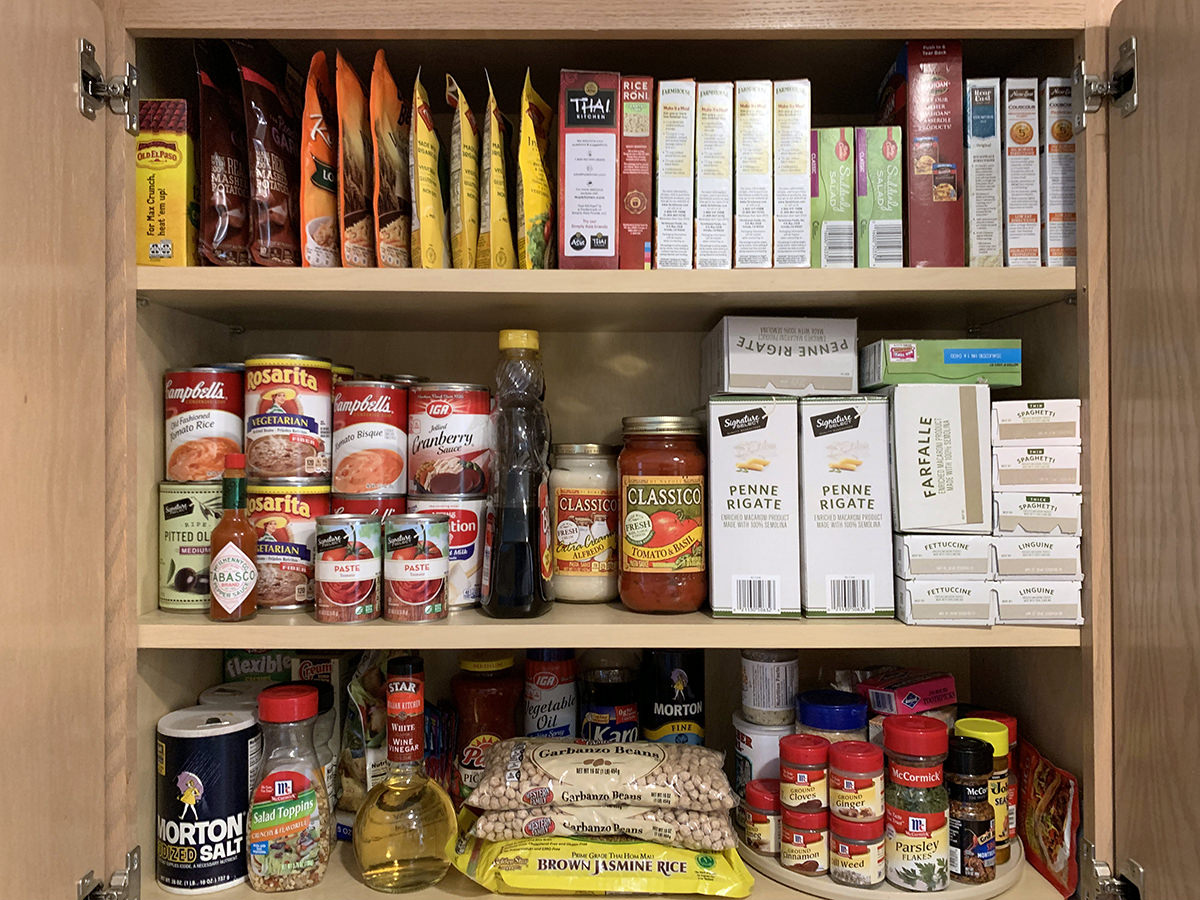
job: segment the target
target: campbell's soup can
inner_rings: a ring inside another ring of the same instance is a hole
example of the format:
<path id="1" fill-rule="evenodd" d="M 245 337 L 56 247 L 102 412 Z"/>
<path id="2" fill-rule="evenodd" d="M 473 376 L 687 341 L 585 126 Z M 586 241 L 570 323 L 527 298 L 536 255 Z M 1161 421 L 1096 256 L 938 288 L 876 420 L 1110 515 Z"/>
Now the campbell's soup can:
<path id="1" fill-rule="evenodd" d="M 487 493 L 492 442 L 490 419 L 490 393 L 485 386 L 468 384 L 429 383 L 409 386 L 409 495 L 438 494 L 474 494 Z"/>
<path id="2" fill-rule="evenodd" d="M 223 514 L 221 485 L 216 483 L 182 483 L 162 482 L 159 486 L 159 608 L 166 611 L 207 613 L 210 604 L 209 591 L 209 567 L 212 530 Z"/>
<path id="3" fill-rule="evenodd" d="M 332 404 L 332 383 L 330 360 L 293 354 L 273 354 L 247 359 L 245 377 L 245 447 L 247 476 L 251 478 L 324 478 L 330 472 Z"/>
<path id="4" fill-rule="evenodd" d="M 355 381 L 342 381 L 335 389 L 333 407 L 333 489 L 340 493 L 359 494 L 370 493 L 403 494 L 407 487 L 406 461 L 408 448 L 407 427 L 407 387 L 386 381 Z"/>
<path id="5" fill-rule="evenodd" d="M 221 480 L 226 454 L 242 452 L 244 393 L 242 374 L 222 367 L 213 366 L 167 370 L 164 375 L 165 479 L 174 482 L 200 482 Z"/>
<path id="6" fill-rule="evenodd" d="M 393 514 L 384 520 L 384 618 L 391 621 L 410 622 L 426 622 L 445 618 L 448 614 L 447 589 L 449 562 L 450 519 L 445 514 Z"/>
<path id="7" fill-rule="evenodd" d="M 377 619 L 381 613 L 380 584 L 382 572 L 382 543 L 380 518 L 373 515 L 330 515 L 317 517 L 314 592 L 316 621 L 330 623 L 353 623 Z"/>
<path id="8" fill-rule="evenodd" d="M 407 498 L 403 495 L 367 494 L 347 494 L 335 492 L 332 495 L 332 514 L 373 515 L 383 518 L 394 513 L 405 513 L 407 509 Z"/>
<path id="9" fill-rule="evenodd" d="M 313 603 L 314 555 L 317 517 L 331 513 L 330 491 L 328 485 L 314 485 L 303 479 L 269 479 L 250 482 L 247 486 L 247 515 L 258 536 L 256 562 L 258 574 L 258 606 L 260 610 L 293 610 L 305 608 Z"/>
<path id="10" fill-rule="evenodd" d="M 487 517 L 487 495 L 429 495 L 411 498 L 408 505 L 413 513 L 442 514 L 449 518 L 449 568 L 447 588 L 448 605 L 451 610 L 475 606 L 480 602 Z"/>

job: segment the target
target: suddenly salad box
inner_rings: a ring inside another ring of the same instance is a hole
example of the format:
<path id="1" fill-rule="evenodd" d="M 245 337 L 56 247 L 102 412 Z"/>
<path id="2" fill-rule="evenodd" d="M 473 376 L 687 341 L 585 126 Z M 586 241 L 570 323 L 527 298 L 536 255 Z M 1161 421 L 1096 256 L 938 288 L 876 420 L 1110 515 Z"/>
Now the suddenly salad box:
<path id="1" fill-rule="evenodd" d="M 855 129 L 856 181 L 855 215 L 857 224 L 857 267 L 903 267 L 903 225 L 902 210 L 903 190 L 902 129 L 899 125 Z"/>
<path id="2" fill-rule="evenodd" d="M 834 268 L 854 268 L 854 169 L 854 128 L 820 128 L 811 131 L 811 226 L 812 230 L 811 267 Z"/>

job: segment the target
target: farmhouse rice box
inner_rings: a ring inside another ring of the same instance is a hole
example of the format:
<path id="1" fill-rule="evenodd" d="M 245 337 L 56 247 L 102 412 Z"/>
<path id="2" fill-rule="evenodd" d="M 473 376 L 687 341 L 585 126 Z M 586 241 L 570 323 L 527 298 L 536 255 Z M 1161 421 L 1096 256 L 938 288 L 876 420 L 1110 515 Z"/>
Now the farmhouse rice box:
<path id="1" fill-rule="evenodd" d="M 560 72 L 559 112 L 558 199 L 560 221 L 558 257 L 560 268 L 618 268 L 618 233 L 617 222 L 621 76 L 614 72 L 589 72 L 565 69 Z"/>
<path id="2" fill-rule="evenodd" d="M 655 268 L 688 269 L 692 268 L 695 145 L 696 83 L 692 79 L 659 81 L 655 131 L 655 149 L 654 258 Z"/>
<path id="3" fill-rule="evenodd" d="M 1040 217 L 1041 211 L 1039 157 L 1039 134 L 1037 100 L 1037 80 L 1030 78 L 1008 78 L 1003 82 L 1004 140 L 1005 230 L 1006 266 L 1035 267 L 1041 265 L 1040 236 Z"/>
<path id="4" fill-rule="evenodd" d="M 697 88 L 696 145 L 695 262 L 696 269 L 730 269 L 732 264 L 733 217 L 733 171 L 734 159 L 733 136 L 734 99 L 732 82 L 700 83 Z"/>
<path id="5" fill-rule="evenodd" d="M 651 206 L 653 167 L 653 102 L 654 80 L 647 76 L 621 76 L 619 198 L 618 219 L 619 227 L 618 256 L 620 269 L 650 269 L 652 265 L 652 211 Z"/>
<path id="6" fill-rule="evenodd" d="M 995 78 L 967 79 L 965 90 L 966 111 L 965 118 L 966 137 L 967 219 L 967 247 L 968 265 L 975 267 L 998 267 L 1003 265 L 1004 217 L 1001 143 L 1000 80 Z"/>
<path id="7" fill-rule="evenodd" d="M 811 86 L 807 79 L 774 81 L 773 135 L 774 169 L 774 267 L 808 267 L 810 263 L 810 207 L 811 177 L 810 166 Z"/>
<path id="8" fill-rule="evenodd" d="M 1039 118 L 1043 132 L 1040 155 L 1042 188 L 1041 226 L 1042 264 L 1046 266 L 1076 266 L 1076 251 L 1075 138 L 1073 122 L 1071 79 L 1066 78 L 1045 78 L 1039 84 Z"/>
<path id="9" fill-rule="evenodd" d="M 773 85 L 768 79 L 735 82 L 734 142 L 734 268 L 771 268 L 772 255 Z"/>

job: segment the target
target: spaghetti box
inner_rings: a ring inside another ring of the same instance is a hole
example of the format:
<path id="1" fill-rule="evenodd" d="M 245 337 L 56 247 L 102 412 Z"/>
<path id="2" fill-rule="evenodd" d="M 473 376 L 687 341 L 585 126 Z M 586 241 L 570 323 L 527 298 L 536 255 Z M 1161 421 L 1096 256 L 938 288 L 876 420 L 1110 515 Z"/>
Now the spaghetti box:
<path id="1" fill-rule="evenodd" d="M 1081 492 L 1081 450 L 1079 446 L 1004 446 L 993 448 L 993 488 L 997 491 L 1067 493 Z"/>
<path id="2" fill-rule="evenodd" d="M 995 619 L 993 587 L 994 582 L 988 581 L 947 578 L 908 580 L 897 579 L 895 584 L 897 613 L 896 618 L 908 625 L 945 625 L 990 626 Z"/>
<path id="3" fill-rule="evenodd" d="M 885 715 L 902 715 L 915 714 L 957 703 L 956 683 L 953 674 L 915 670 L 892 666 L 888 666 L 878 670 L 855 686 L 855 692 L 867 699 L 872 712 Z"/>
<path id="4" fill-rule="evenodd" d="M 199 199 L 193 143 L 194 126 L 192 111 L 184 99 L 152 99 L 140 101 L 138 112 L 140 131 L 136 139 L 135 211 L 138 265 L 163 266 L 197 266 L 197 227 L 199 216 Z"/>
<path id="5" fill-rule="evenodd" d="M 1080 535 L 1082 531 L 1082 495 L 1070 493 L 1030 493 L 996 492 L 993 496 L 994 500 L 995 534 L 1000 535 Z"/>
<path id="6" fill-rule="evenodd" d="M 735 81 L 734 133 L 734 268 L 770 268 L 772 264 L 773 233 L 773 83 L 768 80 Z"/>
<path id="7" fill-rule="evenodd" d="M 977 581 L 987 579 L 992 573 L 992 538 L 988 536 L 956 535 L 895 535 L 894 542 L 896 577 L 903 579 L 964 579 Z"/>
<path id="8" fill-rule="evenodd" d="M 853 268 L 855 259 L 854 248 L 854 152 L 854 128 L 822 128 L 812 130 L 811 145 L 812 184 L 811 213 L 812 240 L 811 267 L 834 268 Z"/>
<path id="9" fill-rule="evenodd" d="M 618 267 L 618 189 L 619 142 L 621 131 L 621 76 L 614 72 L 589 72 L 565 69 L 560 72 L 558 172 L 559 267 L 565 269 L 602 269 Z"/>
<path id="10" fill-rule="evenodd" d="M 1075 267 L 1077 256 L 1076 199 L 1075 181 L 1076 149 L 1073 120 L 1071 79 L 1065 78 L 1044 78 L 1039 85 L 1039 120 L 1043 130 L 1040 153 L 1042 190 L 1041 242 L 1042 246 L 1042 265 Z"/>
<path id="11" fill-rule="evenodd" d="M 783 393 L 798 396 L 813 394 L 853 394 L 856 390 L 855 350 L 857 339 L 857 319 L 834 319 L 725 316 L 704 339 L 701 349 L 701 388 L 704 396 L 727 392 Z"/>
<path id="12" fill-rule="evenodd" d="M 1021 340 L 1017 339 L 961 339 L 939 340 L 885 339 L 865 347 L 860 354 L 860 389 L 871 390 L 888 385 L 907 384 L 939 384 L 946 385 L 987 384 L 995 387 L 1020 386 L 1022 374 Z"/>
<path id="13" fill-rule="evenodd" d="M 810 165 L 811 87 L 808 79 L 776 80 L 773 86 L 774 222 L 773 267 L 810 267 L 810 202 L 811 180 Z"/>
<path id="14" fill-rule="evenodd" d="M 1081 561 L 1081 538 L 1073 536 L 998 536 L 992 538 L 995 569 L 1000 580 L 1011 579 L 1052 578 L 1058 580 L 1081 580 L 1083 576 Z"/>
<path id="15" fill-rule="evenodd" d="M 732 265 L 733 220 L 733 119 L 734 99 L 732 82 L 710 82 L 697 85 L 696 138 L 695 263 L 696 269 L 729 269 Z"/>
<path id="16" fill-rule="evenodd" d="M 857 225 L 857 267 L 903 267 L 902 173 L 903 167 L 902 152 L 903 142 L 901 126 L 882 126 L 855 129 L 856 181 L 855 214 Z"/>
<path id="17" fill-rule="evenodd" d="M 654 135 L 655 141 L 654 259 L 655 269 L 691 269 L 693 260 L 693 244 L 696 84 L 692 79 L 659 81 Z"/>
<path id="18" fill-rule="evenodd" d="M 1028 580 L 996 582 L 994 586 L 997 600 L 997 622 L 1001 624 L 1083 624 L 1081 605 L 1082 585 L 1079 581 Z"/>
<path id="19" fill-rule="evenodd" d="M 1000 80 L 995 78 L 967 79 L 965 88 L 966 174 L 969 187 L 966 198 L 967 214 L 967 245 L 968 265 L 974 267 L 998 267 L 1003 265 L 1003 196 L 1000 99 Z"/>
<path id="20" fill-rule="evenodd" d="M 619 266 L 623 269 L 650 269 L 652 265 L 652 211 L 651 206 L 653 167 L 653 103 L 654 81 L 650 76 L 622 76 L 621 81 L 619 199 Z"/>
<path id="21" fill-rule="evenodd" d="M 1032 400 L 992 401 L 992 446 L 1017 445 L 1035 443 L 1043 446 L 1080 445 L 1082 432 L 1081 405 L 1079 399 L 1056 399 L 1052 400 Z"/>
<path id="22" fill-rule="evenodd" d="M 1037 98 L 1037 78 L 1008 78 L 1003 82 L 1004 150 L 1003 162 L 1005 194 L 1005 264 L 1010 267 L 1036 267 L 1041 265 L 1040 234 L 1041 199 L 1039 157 L 1039 132 Z"/>

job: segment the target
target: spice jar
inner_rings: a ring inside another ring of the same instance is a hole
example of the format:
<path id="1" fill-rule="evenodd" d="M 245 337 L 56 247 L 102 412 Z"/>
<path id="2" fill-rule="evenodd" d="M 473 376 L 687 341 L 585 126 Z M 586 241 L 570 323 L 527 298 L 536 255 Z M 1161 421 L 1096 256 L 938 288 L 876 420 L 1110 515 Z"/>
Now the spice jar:
<path id="1" fill-rule="evenodd" d="M 989 782 L 989 798 L 994 808 L 995 822 L 995 858 L 997 866 L 1008 862 L 1011 854 L 1008 832 L 1008 800 L 1009 780 L 1008 757 L 1008 728 L 995 720 L 973 717 L 958 719 L 955 725 L 955 734 L 979 739 L 993 747 L 992 773 Z"/>
<path id="2" fill-rule="evenodd" d="M 1017 719 L 1010 714 L 997 711 L 972 711 L 972 717 L 990 719 L 1004 724 L 1008 728 L 1009 742 L 1008 769 L 1009 773 L 1008 800 L 1008 832 L 1010 849 L 1016 836 L 1016 826 L 1017 798 L 1019 787 L 1016 771 L 1018 736 Z"/>
<path id="3" fill-rule="evenodd" d="M 885 824 L 882 818 L 871 822 L 855 821 L 832 816 L 830 821 L 829 874 L 831 880 L 839 884 L 857 887 L 870 887 L 885 881 L 885 859 L 884 838 Z"/>
<path id="4" fill-rule="evenodd" d="M 782 827 L 780 849 L 780 862 L 785 868 L 803 875 L 815 876 L 825 874 L 828 870 L 828 811 L 804 812 L 784 808 L 782 812 Z"/>
<path id="5" fill-rule="evenodd" d="M 950 800 L 949 815 L 949 874 L 952 881 L 968 884 L 986 883 L 995 879 L 995 814 L 988 795 L 989 782 L 992 771 L 992 748 L 986 743 L 975 738 L 956 736 L 949 739 L 945 776 Z"/>
<path id="6" fill-rule="evenodd" d="M 825 738 L 808 734 L 790 734 L 779 740 L 780 761 L 779 765 L 780 801 L 783 808 L 810 812 L 826 809 L 828 805 L 828 758 L 830 743 Z"/>
<path id="7" fill-rule="evenodd" d="M 483 774 L 483 761 L 487 750 L 499 741 L 514 737 L 520 733 L 523 723 L 521 705 L 524 689 L 524 678 L 516 669 L 512 651 L 480 650 L 461 653 L 459 661 L 460 671 L 451 678 L 451 690 L 458 716 L 455 762 L 458 772 L 456 787 L 457 801 L 465 800 L 478 784 Z"/>
<path id="8" fill-rule="evenodd" d="M 878 747 L 866 741 L 844 741 L 830 745 L 829 756 L 829 808 L 832 815 L 845 819 L 860 821 L 878 821 L 884 817 L 884 752 Z"/>
<path id="9" fill-rule="evenodd" d="M 751 723 L 768 726 L 789 725 L 795 720 L 795 700 L 798 678 L 798 653 L 793 650 L 769 649 L 745 649 L 741 653 L 742 691 L 742 715 Z"/>
<path id="10" fill-rule="evenodd" d="M 825 738 L 832 743 L 844 741 L 867 741 L 868 704 L 865 699 L 854 693 L 834 690 L 813 690 L 800 693 L 796 699 L 796 716 L 798 721 L 795 731 L 800 734 L 814 734 Z"/>
<path id="11" fill-rule="evenodd" d="M 701 425 L 692 417 L 656 416 L 623 418 L 625 442 L 619 457 L 620 489 L 620 599 L 628 608 L 640 612 L 691 612 L 699 609 L 707 599 L 704 523 L 705 507 L 705 457 L 700 447 Z"/>
<path id="12" fill-rule="evenodd" d="M 885 855 L 887 880 L 900 887 L 915 891 L 940 891 L 947 887 L 949 860 L 948 824 L 949 799 L 943 780 L 943 767 L 948 747 L 948 732 L 945 724 L 929 716 L 888 716 L 884 721 L 884 748 L 887 758 L 888 783 L 885 792 Z"/>
<path id="13" fill-rule="evenodd" d="M 743 802 L 743 839 L 745 844 L 760 854 L 778 856 L 780 852 L 780 824 L 779 785 L 778 779 L 760 779 L 749 782 L 746 786 L 745 798 Z"/>
<path id="14" fill-rule="evenodd" d="M 587 442 L 583 444 L 557 444 L 552 447 L 555 461 L 549 477 L 549 489 L 551 497 L 553 554 L 552 582 L 556 600 L 565 602 L 598 603 L 616 600 L 618 596 L 619 569 L 616 553 L 619 502 L 615 447 Z"/>

